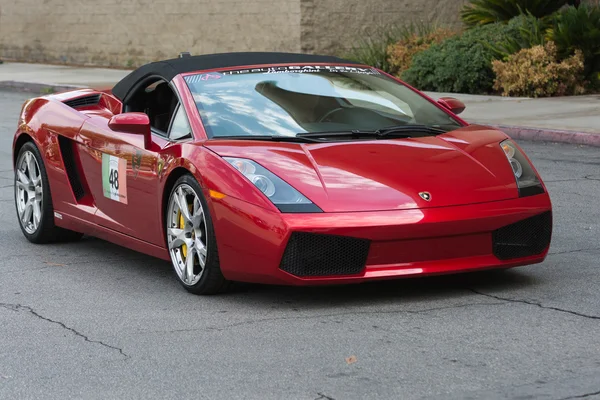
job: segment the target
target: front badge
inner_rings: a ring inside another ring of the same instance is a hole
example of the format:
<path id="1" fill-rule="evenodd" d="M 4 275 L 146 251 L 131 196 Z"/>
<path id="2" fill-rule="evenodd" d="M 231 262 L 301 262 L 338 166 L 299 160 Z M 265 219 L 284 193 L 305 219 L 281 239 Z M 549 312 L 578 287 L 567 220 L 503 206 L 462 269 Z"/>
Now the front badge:
<path id="1" fill-rule="evenodd" d="M 419 195 L 421 198 L 427 201 L 430 201 L 431 199 L 431 194 L 428 192 L 420 192 Z"/>

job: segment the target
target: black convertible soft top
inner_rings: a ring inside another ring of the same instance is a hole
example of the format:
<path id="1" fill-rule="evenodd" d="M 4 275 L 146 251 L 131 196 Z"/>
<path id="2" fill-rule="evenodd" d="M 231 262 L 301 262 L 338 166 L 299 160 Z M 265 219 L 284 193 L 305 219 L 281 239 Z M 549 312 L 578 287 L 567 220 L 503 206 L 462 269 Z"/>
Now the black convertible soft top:
<path id="1" fill-rule="evenodd" d="M 129 74 L 116 84 L 112 90 L 113 95 L 123 101 L 131 89 L 140 81 L 149 76 L 159 76 L 167 81 L 171 81 L 178 74 L 196 71 L 241 66 L 239 67 L 266 64 L 309 63 L 334 63 L 357 64 L 354 62 L 331 56 L 314 55 L 291 53 L 263 52 L 241 52 L 237 53 L 227 53 L 190 56 L 145 64 Z"/>

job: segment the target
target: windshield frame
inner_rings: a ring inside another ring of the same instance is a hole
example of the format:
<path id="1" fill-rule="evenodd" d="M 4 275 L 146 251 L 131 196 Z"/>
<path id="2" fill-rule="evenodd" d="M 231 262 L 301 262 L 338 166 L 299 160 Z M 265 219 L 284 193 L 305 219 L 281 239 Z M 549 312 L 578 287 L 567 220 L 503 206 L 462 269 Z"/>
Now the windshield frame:
<path id="1" fill-rule="evenodd" d="M 332 66 L 355 68 L 370 69 L 377 72 L 383 77 L 405 87 L 428 102 L 432 105 L 446 114 L 459 125 L 459 129 L 470 125 L 460 117 L 431 97 L 400 79 L 378 68 L 364 64 L 342 63 L 279 63 L 277 64 L 261 64 L 242 66 L 236 66 L 193 71 L 179 74 L 174 80 L 178 81 L 176 85 L 179 89 L 186 92 L 187 98 L 185 102 L 188 110 L 188 116 L 195 121 L 190 123 L 196 127 L 200 132 L 197 136 L 201 136 L 200 140 L 228 140 L 228 136 L 214 136 L 209 133 L 200 114 L 200 111 L 194 99 L 192 89 L 185 78 L 191 76 L 204 74 L 230 72 L 231 71 L 240 71 L 256 69 L 298 66 L 300 67 L 311 66 L 321 67 Z M 230 135 L 237 140 L 243 140 L 237 135 Z"/>

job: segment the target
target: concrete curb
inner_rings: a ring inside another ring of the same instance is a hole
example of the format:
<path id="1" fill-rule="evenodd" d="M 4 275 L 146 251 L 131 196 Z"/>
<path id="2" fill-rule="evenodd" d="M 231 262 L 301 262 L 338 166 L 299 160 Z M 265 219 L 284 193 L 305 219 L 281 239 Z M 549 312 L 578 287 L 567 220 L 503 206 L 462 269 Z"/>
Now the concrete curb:
<path id="1" fill-rule="evenodd" d="M 546 129 L 548 128 L 537 128 L 497 125 L 490 125 L 504 132 L 514 139 L 518 139 L 536 141 L 555 142 L 600 147 L 600 133 L 594 133 L 573 131 Z"/>
<path id="2" fill-rule="evenodd" d="M 0 81 L 0 89 L 7 90 L 31 93 L 40 94 L 48 94 L 61 92 L 78 89 L 87 88 L 83 85 L 52 84 L 31 82 L 11 81 Z"/>

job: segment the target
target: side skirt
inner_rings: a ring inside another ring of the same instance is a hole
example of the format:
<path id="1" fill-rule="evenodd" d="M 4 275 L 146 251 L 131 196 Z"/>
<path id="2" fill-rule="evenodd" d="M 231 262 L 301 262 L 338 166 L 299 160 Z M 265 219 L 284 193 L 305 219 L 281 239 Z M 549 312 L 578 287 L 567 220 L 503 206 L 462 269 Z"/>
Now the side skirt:
<path id="1" fill-rule="evenodd" d="M 55 224 L 60 227 L 84 233 L 107 241 L 151 256 L 170 261 L 170 256 L 167 249 L 135 238 L 79 218 L 63 213 L 59 213 L 60 217 L 55 214 Z"/>

